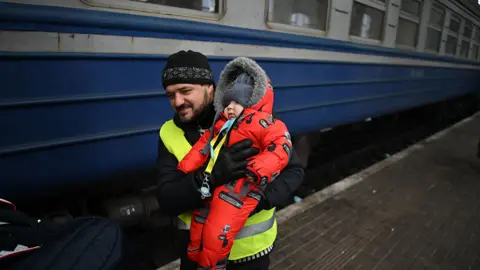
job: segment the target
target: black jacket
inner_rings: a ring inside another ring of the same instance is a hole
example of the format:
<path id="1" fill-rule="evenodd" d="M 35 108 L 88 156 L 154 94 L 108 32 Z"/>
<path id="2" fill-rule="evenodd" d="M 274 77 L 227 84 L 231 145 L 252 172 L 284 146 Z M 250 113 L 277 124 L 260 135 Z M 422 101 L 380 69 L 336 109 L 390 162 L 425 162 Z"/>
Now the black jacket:
<path id="1" fill-rule="evenodd" d="M 193 174 L 185 174 L 177 169 L 178 162 L 175 156 L 166 149 L 160 138 L 158 140 L 158 157 L 157 161 L 158 179 L 158 186 L 156 190 L 156 195 L 162 212 L 172 215 L 177 215 L 186 211 L 200 207 L 202 203 L 198 189 L 200 184 L 197 179 Z M 288 165 L 273 182 L 268 185 L 266 191 L 266 198 L 260 207 L 264 209 L 270 209 L 286 202 L 292 195 L 295 190 L 303 183 L 304 171 L 296 153 L 292 150 L 292 156 Z M 186 124 L 179 121 L 177 117 L 174 117 L 174 123 L 185 132 L 186 139 L 193 145 L 200 137 L 199 128 L 206 129 L 212 125 L 215 113 L 212 105 L 200 116 L 198 121 Z"/>

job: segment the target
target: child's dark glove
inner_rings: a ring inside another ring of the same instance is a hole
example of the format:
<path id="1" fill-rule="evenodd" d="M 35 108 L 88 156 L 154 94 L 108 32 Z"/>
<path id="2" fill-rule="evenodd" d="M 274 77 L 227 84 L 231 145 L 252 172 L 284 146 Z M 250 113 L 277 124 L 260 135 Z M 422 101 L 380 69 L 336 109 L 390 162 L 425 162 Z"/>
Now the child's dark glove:
<path id="1" fill-rule="evenodd" d="M 246 139 L 234 144 L 227 148 L 221 150 L 212 171 L 212 178 L 211 180 L 213 188 L 247 176 L 246 175 L 246 167 L 249 161 L 247 159 L 256 155 L 259 153 L 259 149 L 255 147 L 252 147 L 253 143 L 250 139 Z"/>

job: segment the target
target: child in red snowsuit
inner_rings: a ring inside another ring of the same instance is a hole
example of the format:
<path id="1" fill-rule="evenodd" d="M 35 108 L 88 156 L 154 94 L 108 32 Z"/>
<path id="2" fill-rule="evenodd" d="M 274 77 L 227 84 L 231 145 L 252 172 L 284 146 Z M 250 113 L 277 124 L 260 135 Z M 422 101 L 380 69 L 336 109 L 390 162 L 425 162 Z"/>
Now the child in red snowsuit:
<path id="1" fill-rule="evenodd" d="M 225 185 L 216 188 L 213 195 L 209 194 L 208 182 L 204 181 L 201 192 L 208 199 L 211 195 L 211 200 L 205 200 L 206 209 L 193 211 L 190 231 L 191 237 L 187 252 L 190 260 L 198 262 L 200 269 L 224 269 L 236 234 L 241 230 L 250 214 L 256 207 L 261 197 L 262 192 L 267 184 L 273 180 L 288 163 L 292 146 L 290 136 L 285 124 L 278 120 L 274 120 L 271 115 L 273 107 L 273 90 L 265 73 L 261 67 L 251 59 L 240 57 L 227 64 L 220 77 L 219 83 L 215 93 L 214 104 L 217 113 L 212 128 L 205 133 L 179 164 L 178 168 L 184 172 L 190 172 L 200 168 L 207 160 L 212 166 L 224 139 L 226 144 L 230 145 L 245 139 L 252 139 L 254 147 L 260 148 L 260 153 L 249 161 L 246 170 L 246 177 Z"/>

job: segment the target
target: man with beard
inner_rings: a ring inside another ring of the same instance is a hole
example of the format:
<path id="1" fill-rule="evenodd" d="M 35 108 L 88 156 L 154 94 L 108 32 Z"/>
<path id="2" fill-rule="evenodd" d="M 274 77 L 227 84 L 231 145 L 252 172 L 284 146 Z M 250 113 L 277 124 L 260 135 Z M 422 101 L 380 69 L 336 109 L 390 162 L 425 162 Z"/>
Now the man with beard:
<path id="1" fill-rule="evenodd" d="M 183 249 L 181 256 L 181 269 L 197 269 L 197 265 L 187 259 L 187 248 L 189 241 L 189 230 L 191 222 L 191 212 L 203 205 L 199 189 L 203 180 L 203 174 L 206 164 L 196 171 L 186 174 L 177 169 L 178 162 L 186 155 L 205 130 L 209 129 L 213 122 L 215 114 L 213 104 L 214 86 L 213 75 L 208 60 L 203 54 L 189 50 L 176 52 L 169 57 L 163 72 L 163 85 L 172 107 L 176 113 L 172 120 L 165 122 L 160 129 L 158 147 L 158 158 L 157 163 L 159 184 L 156 193 L 159 204 L 163 212 L 178 217 L 177 226 L 181 231 L 181 238 Z M 240 234 L 235 240 L 229 258 L 227 270 L 268 269 L 270 262 L 269 255 L 272 250 L 277 233 L 277 224 L 275 218 L 275 208 L 288 200 L 303 181 L 304 172 L 296 155 L 293 150 L 289 164 L 267 188 L 265 192 L 265 198 L 261 200 L 256 209 L 252 212 Z M 245 171 L 248 162 L 248 158 L 258 154 L 259 150 L 252 147 L 252 140 L 244 140 L 221 150 L 218 156 L 210 177 L 211 189 L 246 176 Z"/>

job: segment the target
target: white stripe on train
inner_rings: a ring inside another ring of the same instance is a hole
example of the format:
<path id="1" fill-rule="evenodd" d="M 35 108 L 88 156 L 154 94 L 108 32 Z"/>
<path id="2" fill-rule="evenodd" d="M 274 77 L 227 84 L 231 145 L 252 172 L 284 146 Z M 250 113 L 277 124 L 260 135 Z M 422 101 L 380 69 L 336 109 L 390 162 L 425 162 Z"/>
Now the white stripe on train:
<path id="1" fill-rule="evenodd" d="M 253 45 L 173 39 L 168 39 L 122 36 L 45 32 L 23 31 L 0 31 L 0 51 L 9 52 L 64 52 L 142 54 L 168 55 L 181 50 L 195 50 L 203 53 L 208 56 L 218 56 L 233 57 L 237 56 L 300 60 L 311 60 L 371 64 L 383 64 L 421 66 L 441 67 L 473 69 L 480 69 L 480 65 L 471 65 L 443 62 L 411 59 L 399 57 L 391 57 L 328 51 Z"/>

